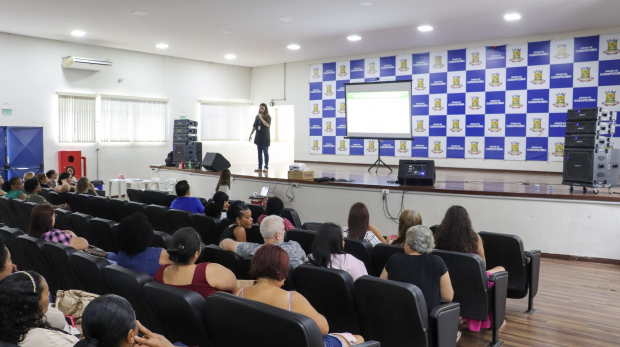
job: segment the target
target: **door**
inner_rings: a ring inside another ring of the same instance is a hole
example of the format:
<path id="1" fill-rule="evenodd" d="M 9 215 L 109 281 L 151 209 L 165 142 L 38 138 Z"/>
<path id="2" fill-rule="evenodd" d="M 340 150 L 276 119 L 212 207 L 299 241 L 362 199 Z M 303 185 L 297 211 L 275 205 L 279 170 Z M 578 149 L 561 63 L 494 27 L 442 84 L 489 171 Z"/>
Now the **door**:
<path id="1" fill-rule="evenodd" d="M 43 127 L 8 127 L 6 130 L 6 149 L 8 164 L 8 180 L 15 176 L 22 177 L 25 172 L 32 171 L 36 174 L 43 172 L 44 168 L 43 149 Z"/>

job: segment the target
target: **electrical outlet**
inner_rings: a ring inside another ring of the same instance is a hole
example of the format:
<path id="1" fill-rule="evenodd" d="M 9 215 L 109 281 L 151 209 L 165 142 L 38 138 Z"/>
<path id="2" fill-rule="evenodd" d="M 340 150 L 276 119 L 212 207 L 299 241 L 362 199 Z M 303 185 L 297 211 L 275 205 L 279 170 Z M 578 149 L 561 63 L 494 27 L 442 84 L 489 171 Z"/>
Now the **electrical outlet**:
<path id="1" fill-rule="evenodd" d="M 382 194 L 389 194 L 389 189 L 382 189 Z"/>
<path id="2" fill-rule="evenodd" d="M 299 184 L 297 183 L 293 183 L 293 187 L 298 188 L 299 186 Z"/>

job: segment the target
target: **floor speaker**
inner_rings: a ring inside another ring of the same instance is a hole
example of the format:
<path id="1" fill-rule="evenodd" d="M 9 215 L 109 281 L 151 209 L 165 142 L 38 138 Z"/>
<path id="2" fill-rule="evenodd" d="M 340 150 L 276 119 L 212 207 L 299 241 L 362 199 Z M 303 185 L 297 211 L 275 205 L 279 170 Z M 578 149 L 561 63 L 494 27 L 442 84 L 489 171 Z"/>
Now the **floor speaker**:
<path id="1" fill-rule="evenodd" d="M 620 178 L 620 149 L 599 149 L 565 148 L 564 154 L 563 171 L 563 184 L 582 186 L 616 186 Z"/>
<path id="2" fill-rule="evenodd" d="M 206 170 L 219 172 L 225 169 L 227 169 L 231 166 L 228 160 L 223 156 L 219 153 L 211 152 L 207 152 L 204 157 L 203 162 L 202 160 L 202 165 Z"/>
<path id="3" fill-rule="evenodd" d="M 188 161 L 199 161 L 202 157 L 202 142 L 195 142 L 191 144 L 177 143 L 173 143 L 173 163 L 178 163 Z"/>

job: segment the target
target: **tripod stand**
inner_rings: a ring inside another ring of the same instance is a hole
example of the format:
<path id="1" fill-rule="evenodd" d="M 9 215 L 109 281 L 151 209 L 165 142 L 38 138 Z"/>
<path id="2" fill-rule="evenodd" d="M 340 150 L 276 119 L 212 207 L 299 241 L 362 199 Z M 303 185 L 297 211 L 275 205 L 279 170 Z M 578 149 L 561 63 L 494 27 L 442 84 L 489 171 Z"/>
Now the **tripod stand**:
<path id="1" fill-rule="evenodd" d="M 379 170 L 380 165 L 382 165 L 389 169 L 391 173 L 392 172 L 394 171 L 386 164 L 381 160 L 380 151 L 380 144 L 381 140 L 378 140 L 379 146 L 377 147 L 379 147 L 377 151 L 378 153 L 378 158 L 372 166 L 368 168 L 368 172 L 370 172 L 370 168 L 371 169 L 376 166 L 376 173 L 378 173 L 378 168 Z"/>

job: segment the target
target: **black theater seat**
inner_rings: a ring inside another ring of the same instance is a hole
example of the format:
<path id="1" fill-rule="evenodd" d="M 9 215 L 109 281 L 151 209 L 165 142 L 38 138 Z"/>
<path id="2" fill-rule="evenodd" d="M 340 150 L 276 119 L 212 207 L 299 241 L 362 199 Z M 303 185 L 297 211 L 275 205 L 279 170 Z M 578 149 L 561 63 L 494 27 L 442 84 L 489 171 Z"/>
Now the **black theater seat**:
<path id="1" fill-rule="evenodd" d="M 391 256 L 395 254 L 399 254 L 404 253 L 404 247 L 400 246 L 390 245 L 381 243 L 374 246 L 371 252 L 371 256 L 376 270 L 379 275 L 381 274 Z"/>
<path id="2" fill-rule="evenodd" d="M 0 196 L 0 221 L 7 226 L 14 228 L 18 228 L 21 230 L 19 223 L 15 220 L 19 218 L 12 206 L 11 200 L 3 196 Z"/>
<path id="3" fill-rule="evenodd" d="M 70 211 L 65 210 L 61 209 L 56 209 L 56 215 L 55 228 L 62 230 L 72 230 L 73 226 L 71 220 L 71 215 L 74 214 Z"/>
<path id="4" fill-rule="evenodd" d="M 300 245 L 307 255 L 312 254 L 312 245 L 316 236 L 316 231 L 307 230 L 301 229 L 292 229 L 285 233 L 289 241 L 295 241 L 300 244 Z"/>
<path id="5" fill-rule="evenodd" d="M 182 228 L 189 227 L 193 227 L 192 220 L 193 213 L 186 211 L 173 209 L 169 209 L 166 213 L 166 217 L 173 233 Z"/>
<path id="6" fill-rule="evenodd" d="M 159 247 L 165 249 L 169 247 L 171 240 L 172 236 L 170 234 L 160 231 L 154 230 L 154 236 L 152 242 L 150 246 L 153 247 Z"/>
<path id="7" fill-rule="evenodd" d="M 111 207 L 109 205 L 110 199 L 106 197 L 96 196 L 97 197 L 92 197 L 91 202 L 91 206 L 92 204 L 95 214 L 92 216 L 94 217 L 106 219 L 112 219 Z"/>
<path id="8" fill-rule="evenodd" d="M 13 227 L 17 227 L 23 230 L 28 230 L 29 224 L 29 219 L 27 222 L 23 212 L 22 209 L 22 205 L 24 201 L 20 199 L 11 199 L 10 202 L 12 206 L 12 210 L 14 215 L 15 216 L 14 221 L 17 225 Z"/>
<path id="9" fill-rule="evenodd" d="M 203 249 L 201 257 L 204 262 L 211 262 L 219 264 L 229 269 L 235 274 L 236 278 L 240 279 L 245 277 L 243 271 L 241 264 L 242 258 L 232 252 L 225 251 L 216 245 L 208 245 Z"/>
<path id="10" fill-rule="evenodd" d="M 21 204 L 22 214 L 22 218 L 24 218 L 24 223 L 26 227 L 28 228 L 24 230 L 28 230 L 30 222 L 30 218 L 32 213 L 33 208 L 38 205 L 38 204 L 30 202 L 25 202 Z"/>
<path id="11" fill-rule="evenodd" d="M 92 231 L 89 222 L 93 217 L 89 215 L 81 213 L 73 213 L 70 217 L 71 223 L 74 229 L 68 229 L 74 232 L 77 236 L 85 238 L 89 243 L 93 242 L 94 244 L 98 243 L 96 237 Z"/>
<path id="12" fill-rule="evenodd" d="M 76 194 L 74 198 L 74 204 L 69 204 L 72 209 L 72 211 L 90 215 L 94 217 L 95 215 L 95 209 L 94 209 L 91 201 L 93 196 L 86 194 Z"/>
<path id="13" fill-rule="evenodd" d="M 129 216 L 134 214 L 135 213 L 141 213 L 145 215 L 146 217 L 146 210 L 148 205 L 138 202 L 131 201 L 126 204 L 126 215 Z"/>
<path id="14" fill-rule="evenodd" d="M 355 298 L 359 312 L 362 335 L 367 340 L 371 339 L 381 341 L 382 346 L 393 347 L 455 347 L 459 321 L 459 303 L 448 303 L 436 307 L 429 313 L 427 309 L 425 299 L 419 288 L 411 284 L 381 279 L 368 276 L 361 276 L 354 284 Z"/>
<path id="15" fill-rule="evenodd" d="M 108 204 L 110 211 L 110 218 L 108 219 L 111 219 L 117 222 L 120 222 L 123 218 L 127 216 L 127 211 L 126 207 L 127 201 L 120 199 L 110 199 L 109 201 L 108 199 Z"/>
<path id="16" fill-rule="evenodd" d="M 284 208 L 280 217 L 288 219 L 295 227 L 296 228 L 302 228 L 303 226 L 300 219 L 298 214 L 294 209 L 290 208 Z"/>
<path id="17" fill-rule="evenodd" d="M 97 243 L 94 243 L 89 240 L 89 243 L 94 245 L 108 252 L 118 253 L 118 248 L 116 236 L 114 229 L 116 222 L 107 219 L 97 218 L 93 218 L 88 221 L 90 228 L 95 239 Z"/>
<path id="18" fill-rule="evenodd" d="M 246 230 L 246 242 L 256 243 L 260 244 L 264 244 L 264 239 L 261 233 L 260 232 L 260 224 L 253 224 L 251 228 L 248 229 L 244 229 Z"/>
<path id="19" fill-rule="evenodd" d="M 200 214 L 194 214 L 191 218 L 194 227 L 199 234 L 203 243 L 207 245 L 213 244 L 218 246 L 221 235 L 220 223 L 221 223 L 220 219 Z"/>
<path id="20" fill-rule="evenodd" d="M 44 196 L 49 203 L 55 206 L 61 205 L 67 202 L 57 193 L 53 191 L 48 191 L 50 192 L 44 193 L 42 191 L 41 195 Z"/>
<path id="21" fill-rule="evenodd" d="M 345 238 L 345 244 L 344 251 L 354 256 L 358 259 L 363 262 L 367 270 L 368 275 L 375 276 L 379 275 L 376 270 L 373 261 L 371 257 L 372 246 L 369 241 L 363 240 L 359 240 L 351 238 Z"/>
<path id="22" fill-rule="evenodd" d="M 65 202 L 71 206 L 71 207 L 73 211 L 73 206 L 77 204 L 77 203 L 75 200 L 76 196 L 75 192 L 71 191 L 71 192 L 60 193 L 59 195 L 62 197 Z"/>
<path id="23" fill-rule="evenodd" d="M 138 189 L 127 188 L 127 195 L 130 201 L 141 203 L 143 202 L 142 199 L 142 190 Z"/>
<path id="24" fill-rule="evenodd" d="M 302 229 L 316 231 L 318 231 L 323 223 L 313 222 L 307 222 L 303 224 Z"/>
<path id="25" fill-rule="evenodd" d="M 35 271 L 35 268 L 32 264 L 27 254 L 23 253 L 20 247 L 17 242 L 17 237 L 24 234 L 20 229 L 16 228 L 12 228 L 7 226 L 0 227 L 0 237 L 5 243 L 8 249 L 11 254 L 12 262 L 16 264 L 19 270 L 31 270 Z"/>
<path id="26" fill-rule="evenodd" d="M 167 206 L 167 197 L 169 194 L 165 191 L 147 189 L 142 192 L 142 202 L 148 205 L 153 205 Z"/>
<path id="27" fill-rule="evenodd" d="M 110 262 L 104 258 L 90 255 L 83 252 L 75 252 L 71 254 L 71 260 L 77 272 L 86 285 L 87 291 L 100 295 L 104 295 L 110 293 L 110 291 L 104 278 L 102 271 L 106 266 L 110 265 Z"/>
<path id="28" fill-rule="evenodd" d="M 247 207 L 250 209 L 252 218 L 256 224 L 258 219 L 262 214 L 266 214 L 266 208 L 264 205 L 252 204 L 247 204 Z"/>
<path id="29" fill-rule="evenodd" d="M 54 272 L 48 259 L 44 253 L 43 248 L 45 243 L 44 240 L 35 238 L 27 235 L 21 235 L 17 237 L 17 242 L 23 254 L 28 257 L 33 267 L 31 270 L 36 271 L 44 277 L 50 287 L 50 291 L 54 293 L 59 289 L 70 289 L 68 288 L 60 288 L 59 284 L 60 284 L 55 272 Z"/>
<path id="30" fill-rule="evenodd" d="M 54 272 L 59 280 L 61 288 L 65 290 L 70 289 L 75 289 L 88 291 L 89 289 L 78 272 L 76 267 L 71 261 L 71 255 L 77 251 L 74 248 L 66 245 L 54 242 L 45 242 L 43 249 L 44 253 L 47 257 Z"/>

